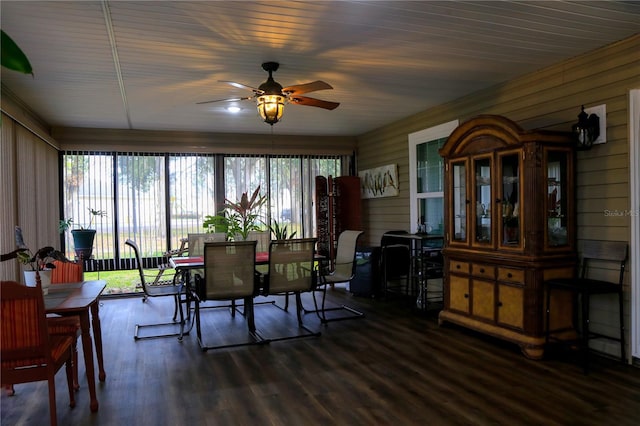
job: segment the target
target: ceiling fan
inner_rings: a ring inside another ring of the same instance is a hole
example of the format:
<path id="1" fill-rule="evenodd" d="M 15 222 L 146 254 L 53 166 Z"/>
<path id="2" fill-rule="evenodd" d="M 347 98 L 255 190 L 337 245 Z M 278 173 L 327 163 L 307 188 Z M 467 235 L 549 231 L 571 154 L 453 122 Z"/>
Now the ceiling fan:
<path id="1" fill-rule="evenodd" d="M 230 81 L 220 81 L 238 88 L 247 89 L 253 92 L 253 96 L 235 98 L 223 99 L 200 102 L 196 104 L 204 104 L 216 102 L 251 100 L 256 100 L 258 111 L 265 122 L 271 125 L 275 124 L 281 119 L 283 112 L 285 103 L 312 106 L 332 110 L 339 106 L 339 103 L 312 98 L 299 95 L 306 93 L 320 90 L 333 89 L 333 87 L 327 83 L 322 81 L 315 81 L 309 83 L 284 87 L 274 80 L 271 74 L 279 68 L 279 63 L 275 62 L 266 62 L 262 64 L 262 68 L 269 73 L 268 79 L 257 88 L 242 84 Z"/>

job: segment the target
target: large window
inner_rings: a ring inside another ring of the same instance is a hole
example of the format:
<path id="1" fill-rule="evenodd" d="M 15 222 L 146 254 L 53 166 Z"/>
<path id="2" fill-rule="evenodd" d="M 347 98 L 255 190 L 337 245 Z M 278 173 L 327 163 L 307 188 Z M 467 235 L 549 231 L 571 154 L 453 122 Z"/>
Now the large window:
<path id="1" fill-rule="evenodd" d="M 189 233 L 203 232 L 202 225 L 204 216 L 215 214 L 217 205 L 215 194 L 215 170 L 216 158 L 212 155 L 171 155 L 169 159 L 168 185 L 169 197 L 169 221 L 168 226 L 171 248 L 176 248 L 180 246 L 179 240 Z"/>
<path id="2" fill-rule="evenodd" d="M 425 232 L 437 234 L 443 234 L 444 197 L 443 179 L 444 174 L 443 161 L 438 152 L 450 134 L 458 126 L 458 120 L 413 133 L 409 135 L 410 197 L 411 232 Z"/>
<path id="3" fill-rule="evenodd" d="M 61 157 L 63 190 L 62 217 L 74 219 L 74 225 L 88 227 L 91 215 L 89 209 L 103 210 L 108 214 L 90 224 L 97 232 L 93 255 L 101 269 L 118 269 L 122 267 L 121 259 L 131 258 L 131 253 L 125 249 L 124 242 L 130 237 L 139 243 L 143 257 L 151 260 L 146 266 L 152 266 L 166 250 L 180 246 L 179 240 L 191 232 L 206 232 L 202 225 L 205 216 L 214 215 L 222 209 L 225 199 L 237 201 L 245 191 L 250 194 L 260 185 L 260 194 L 268 196 L 269 202 L 261 214 L 264 228 L 274 221 L 287 225 L 299 237 L 315 235 L 314 194 L 315 175 L 341 176 L 342 158 L 335 156 L 241 156 L 202 154 L 101 153 L 89 152 L 64 152 Z M 65 244 L 68 257 L 73 255 L 73 242 L 67 234 Z"/>

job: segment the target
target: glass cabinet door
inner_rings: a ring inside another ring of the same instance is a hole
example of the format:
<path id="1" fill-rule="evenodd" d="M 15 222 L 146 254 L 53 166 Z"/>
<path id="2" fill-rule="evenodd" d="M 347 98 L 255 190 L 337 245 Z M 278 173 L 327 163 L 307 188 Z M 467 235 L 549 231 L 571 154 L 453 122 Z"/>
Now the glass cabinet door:
<path id="1" fill-rule="evenodd" d="M 497 188 L 499 192 L 497 199 L 496 206 L 499 210 L 497 218 L 501 217 L 500 237 L 500 241 L 503 246 L 519 246 L 521 239 L 520 183 L 520 156 L 519 152 L 503 154 L 498 156 L 501 186 Z"/>
<path id="2" fill-rule="evenodd" d="M 553 150 L 546 150 L 546 170 L 547 192 L 545 211 L 546 213 L 546 238 L 547 246 L 552 247 L 564 246 L 568 244 L 567 223 L 568 218 L 567 213 L 568 204 L 567 193 L 567 162 L 569 153 L 567 151 Z"/>
<path id="3" fill-rule="evenodd" d="M 466 181 L 467 175 L 467 166 L 465 161 L 452 163 L 452 180 L 451 184 L 452 188 L 452 231 L 453 229 L 452 241 L 462 242 L 467 240 L 467 208 L 468 204 L 467 185 Z"/>
<path id="4" fill-rule="evenodd" d="M 475 189 L 474 206 L 474 224 L 475 242 L 485 244 L 490 244 L 492 240 L 492 218 L 491 214 L 492 204 L 491 171 L 492 166 L 491 161 L 491 157 L 475 158 L 473 164 Z"/>

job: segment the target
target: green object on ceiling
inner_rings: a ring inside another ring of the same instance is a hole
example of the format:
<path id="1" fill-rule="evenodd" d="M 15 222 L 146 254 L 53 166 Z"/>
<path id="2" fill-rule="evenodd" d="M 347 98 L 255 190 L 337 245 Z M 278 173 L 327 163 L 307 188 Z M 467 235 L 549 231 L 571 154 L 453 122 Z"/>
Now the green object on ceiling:
<path id="1" fill-rule="evenodd" d="M 0 48 L 1 52 L 1 65 L 6 68 L 26 74 L 31 74 L 33 77 L 33 71 L 30 63 L 27 57 L 14 41 L 2 30 L 0 30 L 1 36 L 1 44 Z"/>

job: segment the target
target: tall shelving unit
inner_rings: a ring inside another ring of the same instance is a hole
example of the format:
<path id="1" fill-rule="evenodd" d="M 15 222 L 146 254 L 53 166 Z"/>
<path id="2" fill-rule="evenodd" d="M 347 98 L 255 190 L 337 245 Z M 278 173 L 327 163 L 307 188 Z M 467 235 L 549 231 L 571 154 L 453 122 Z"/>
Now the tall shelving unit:
<path id="1" fill-rule="evenodd" d="M 354 176 L 326 177 L 317 175 L 315 179 L 316 193 L 316 223 L 319 254 L 326 256 L 330 259 L 334 260 L 338 237 L 343 230 L 362 230 L 362 223 L 360 181 L 359 177 Z"/>

